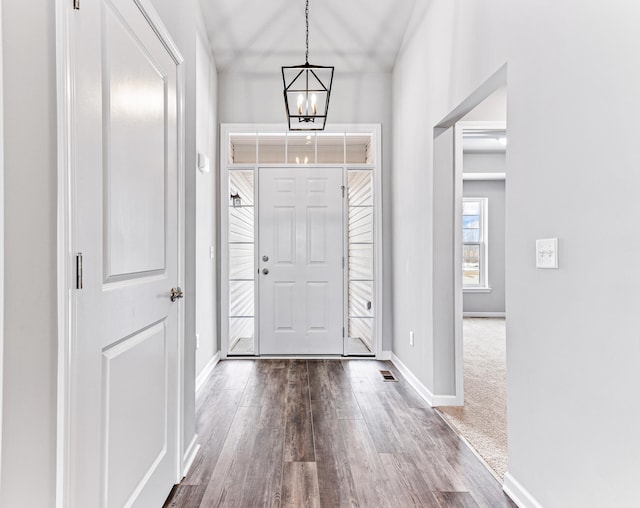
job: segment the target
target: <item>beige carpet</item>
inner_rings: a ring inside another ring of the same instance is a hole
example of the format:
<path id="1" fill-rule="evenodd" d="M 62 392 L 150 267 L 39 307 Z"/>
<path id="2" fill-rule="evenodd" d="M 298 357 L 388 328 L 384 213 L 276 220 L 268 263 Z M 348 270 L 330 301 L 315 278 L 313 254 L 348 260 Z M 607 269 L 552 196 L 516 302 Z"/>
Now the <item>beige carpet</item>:
<path id="1" fill-rule="evenodd" d="M 500 478 L 504 478 L 507 467 L 506 375 L 506 347 L 505 320 L 501 318 L 464 318 L 464 332 L 464 387 L 465 407 L 442 407 L 438 408 L 449 422 L 477 451 Z"/>

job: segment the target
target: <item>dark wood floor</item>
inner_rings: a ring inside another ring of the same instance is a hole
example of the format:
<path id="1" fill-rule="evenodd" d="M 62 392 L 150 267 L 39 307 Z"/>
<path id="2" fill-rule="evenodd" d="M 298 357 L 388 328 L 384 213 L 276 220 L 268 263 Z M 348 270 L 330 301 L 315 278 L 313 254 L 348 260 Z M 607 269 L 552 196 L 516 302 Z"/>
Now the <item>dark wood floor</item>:
<path id="1" fill-rule="evenodd" d="M 497 482 L 459 438 L 401 377 L 390 363 L 365 360 L 229 360 L 220 363 L 199 396 L 197 422 L 201 448 L 187 477 L 174 490 L 164 506 L 186 508 L 223 506 L 246 507 L 411 507 L 514 507 Z M 392 370 L 399 382 L 384 382 L 379 369 Z"/>

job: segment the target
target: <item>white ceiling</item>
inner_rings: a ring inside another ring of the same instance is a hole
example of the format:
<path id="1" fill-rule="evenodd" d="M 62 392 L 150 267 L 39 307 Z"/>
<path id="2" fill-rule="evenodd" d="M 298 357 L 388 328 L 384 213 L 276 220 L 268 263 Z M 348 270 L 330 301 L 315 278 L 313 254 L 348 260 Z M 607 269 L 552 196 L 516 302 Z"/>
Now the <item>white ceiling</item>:
<path id="1" fill-rule="evenodd" d="M 219 71 L 237 71 L 267 73 L 280 70 L 282 65 L 295 65 L 304 63 L 305 49 L 305 0 L 200 0 L 207 30 L 216 62 Z M 309 62 L 318 65 L 333 65 L 340 72 L 391 71 L 409 23 L 416 0 L 309 0 L 310 20 Z"/>

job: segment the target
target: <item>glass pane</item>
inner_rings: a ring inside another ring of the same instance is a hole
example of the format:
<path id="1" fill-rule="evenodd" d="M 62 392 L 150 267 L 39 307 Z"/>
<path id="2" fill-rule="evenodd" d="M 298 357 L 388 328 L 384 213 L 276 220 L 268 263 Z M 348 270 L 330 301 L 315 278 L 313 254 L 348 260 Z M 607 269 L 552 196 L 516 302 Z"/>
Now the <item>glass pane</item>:
<path id="1" fill-rule="evenodd" d="M 229 279 L 254 279 L 254 244 L 229 244 Z"/>
<path id="2" fill-rule="evenodd" d="M 344 163 L 344 143 L 345 138 L 344 134 L 323 134 L 317 133 L 317 162 L 321 163 L 340 164 Z"/>
<path id="3" fill-rule="evenodd" d="M 480 215 L 481 211 L 480 210 L 480 202 L 476 201 L 468 200 L 470 201 L 464 200 L 463 203 L 463 215 Z"/>
<path id="4" fill-rule="evenodd" d="M 229 354 L 254 354 L 254 318 L 229 318 Z"/>
<path id="5" fill-rule="evenodd" d="M 480 216 L 476 215 L 463 215 L 463 228 L 468 229 L 478 229 L 480 226 Z"/>
<path id="6" fill-rule="evenodd" d="M 229 314 L 233 317 L 250 317 L 254 316 L 254 281 L 229 281 Z"/>
<path id="7" fill-rule="evenodd" d="M 349 247 L 349 261 L 348 265 L 349 269 L 349 280 L 373 280 L 373 245 L 369 244 L 351 244 Z"/>
<path id="8" fill-rule="evenodd" d="M 349 206 L 373 206 L 373 202 L 372 171 L 348 171 L 348 186 Z"/>
<path id="9" fill-rule="evenodd" d="M 463 269 L 466 270 L 470 270 L 475 271 L 479 270 L 479 260 L 480 259 L 471 257 L 472 258 L 463 258 Z"/>
<path id="10" fill-rule="evenodd" d="M 269 164 L 274 163 L 286 163 L 286 136 L 284 134 L 271 134 L 259 135 L 258 142 L 258 159 L 259 163 L 265 163 Z"/>
<path id="11" fill-rule="evenodd" d="M 349 317 L 373 317 L 373 282 L 369 281 L 351 281 L 349 284 Z"/>
<path id="12" fill-rule="evenodd" d="M 254 205 L 254 174 L 253 170 L 234 170 L 229 172 L 229 185 L 230 195 L 237 194 L 240 196 L 241 206 Z M 233 204 L 230 197 L 230 205 L 234 205 Z"/>
<path id="13" fill-rule="evenodd" d="M 349 207 L 349 213 L 348 234 L 350 243 L 373 243 L 373 207 Z"/>
<path id="14" fill-rule="evenodd" d="M 256 151 L 257 135 L 253 133 L 251 134 L 230 134 L 229 139 L 229 162 L 234 163 L 254 164 L 256 161 Z"/>
<path id="15" fill-rule="evenodd" d="M 479 285 L 480 283 L 480 275 L 478 271 L 470 271 L 464 270 L 463 273 L 463 285 Z"/>
<path id="16" fill-rule="evenodd" d="M 480 254 L 480 246 L 476 244 L 471 244 L 473 245 L 464 245 L 463 248 L 463 257 L 468 258 L 479 258 Z"/>
<path id="17" fill-rule="evenodd" d="M 288 134 L 288 149 L 287 160 L 288 164 L 315 164 L 315 134 L 311 133 L 309 134 Z"/>
<path id="18" fill-rule="evenodd" d="M 347 349 L 349 354 L 367 354 L 372 353 L 374 349 L 373 342 L 373 319 L 369 318 L 355 318 L 353 319 L 349 319 L 349 326 L 348 335 L 349 337 Z"/>
<path id="19" fill-rule="evenodd" d="M 368 134 L 346 134 L 346 162 L 349 163 L 359 164 L 368 163 L 373 163 L 373 151 L 372 136 Z"/>
<path id="20" fill-rule="evenodd" d="M 246 243 L 252 243 L 254 240 L 254 207 L 238 207 L 240 208 L 229 207 L 229 243 L 235 243 L 239 242 Z"/>
<path id="21" fill-rule="evenodd" d="M 478 229 L 463 229 L 463 242 L 479 242 L 480 240 L 480 230 Z"/>

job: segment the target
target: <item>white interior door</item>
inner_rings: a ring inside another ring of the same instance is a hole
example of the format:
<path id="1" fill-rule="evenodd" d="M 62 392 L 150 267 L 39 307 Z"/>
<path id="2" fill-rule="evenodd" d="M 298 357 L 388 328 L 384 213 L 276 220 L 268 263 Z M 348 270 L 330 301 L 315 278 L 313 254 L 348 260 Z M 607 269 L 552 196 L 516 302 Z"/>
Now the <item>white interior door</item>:
<path id="1" fill-rule="evenodd" d="M 72 196 L 74 250 L 83 253 L 83 288 L 74 290 L 73 305 L 75 337 L 72 377 L 71 436 L 70 505 L 76 507 L 161 507 L 177 478 L 178 451 L 178 395 L 179 301 L 170 300 L 170 290 L 179 284 L 178 230 L 178 64 L 164 43 L 169 41 L 151 26 L 152 12 L 143 13 L 135 0 L 100 0 L 83 3 L 72 19 L 72 77 L 76 94 L 72 102 L 72 135 L 75 187 Z"/>
<path id="2" fill-rule="evenodd" d="M 342 168 L 295 168 L 259 168 L 259 320 L 259 345 L 261 354 L 343 354 L 343 197 Z"/>

